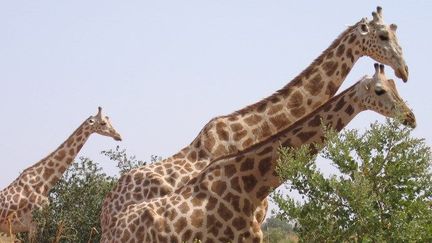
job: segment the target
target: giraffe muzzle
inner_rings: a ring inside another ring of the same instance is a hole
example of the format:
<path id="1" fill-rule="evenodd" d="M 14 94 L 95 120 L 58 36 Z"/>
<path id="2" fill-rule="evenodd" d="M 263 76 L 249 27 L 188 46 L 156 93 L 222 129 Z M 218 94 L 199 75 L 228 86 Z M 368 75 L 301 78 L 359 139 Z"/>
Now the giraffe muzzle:
<path id="1" fill-rule="evenodd" d="M 403 125 L 408 126 L 412 128 L 415 128 L 416 126 L 416 122 L 415 115 L 411 112 L 410 112 L 406 114 L 404 120 L 402 122 Z"/>
<path id="2" fill-rule="evenodd" d="M 119 135 L 112 138 L 116 141 L 122 141 L 122 139 L 120 135 Z"/>
<path id="3" fill-rule="evenodd" d="M 399 78 L 400 78 L 405 82 L 407 82 L 409 74 L 408 70 L 408 66 L 404 65 L 403 69 L 402 67 L 397 69 L 396 71 L 395 69 L 395 75 Z"/>

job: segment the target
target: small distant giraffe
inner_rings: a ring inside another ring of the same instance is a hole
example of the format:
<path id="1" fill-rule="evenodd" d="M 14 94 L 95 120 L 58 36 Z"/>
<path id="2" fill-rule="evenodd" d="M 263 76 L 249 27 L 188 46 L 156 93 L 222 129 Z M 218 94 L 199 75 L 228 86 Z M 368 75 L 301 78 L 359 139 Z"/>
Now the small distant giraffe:
<path id="1" fill-rule="evenodd" d="M 33 232 L 35 227 L 32 222 L 32 211 L 41 208 L 48 203 L 48 194 L 50 190 L 62 176 L 65 171 L 73 161 L 84 144 L 92 133 L 96 133 L 105 136 L 111 137 L 117 141 L 121 141 L 121 136 L 113 127 L 110 122 L 108 117 L 102 115 L 102 110 L 100 106 L 97 115 L 91 116 L 82 123 L 71 136 L 52 153 L 34 165 L 26 169 L 8 186 L 0 192 L 0 232 L 9 233 L 10 227 L 13 234 L 20 232 Z M 12 220 L 9 228 L 8 218 Z"/>
<path id="2" fill-rule="evenodd" d="M 255 104 L 228 115 L 214 118 L 203 128 L 192 143 L 173 156 L 162 161 L 148 165 L 132 170 L 121 177 L 116 186 L 107 196 L 104 201 L 101 214 L 102 242 L 107 241 L 112 237 L 104 233 L 111 227 L 115 226 L 116 214 L 132 204 L 168 194 L 184 184 L 197 174 L 214 159 L 223 156 L 236 153 L 266 139 L 284 129 L 332 97 L 340 86 L 355 63 L 359 58 L 366 55 L 393 67 L 398 77 L 407 80 L 408 76 L 408 70 L 396 37 L 396 25 L 385 25 L 382 16 L 382 9 L 378 7 L 371 21 L 363 19 L 343 32 L 316 60 L 299 75 L 279 91 Z M 257 212 L 257 218 L 264 220 L 267 200 Z"/>
<path id="3" fill-rule="evenodd" d="M 281 145 L 296 148 L 304 144 L 322 144 L 324 137 L 323 125 L 339 131 L 343 128 L 360 112 L 366 110 L 373 110 L 385 116 L 393 117 L 399 114 L 405 115 L 405 124 L 415 127 L 416 123 L 414 115 L 400 97 L 393 81 L 386 78 L 384 72 L 384 66 L 375 64 L 376 71 L 373 77 L 365 77 L 342 93 L 334 97 L 314 111 L 299 120 L 292 125 L 264 141 L 253 146 L 237 154 L 223 157 L 215 160 L 199 174 L 173 193 L 166 196 L 154 199 L 130 206 L 120 214 L 116 226 L 112 229 L 114 237 L 113 242 L 168 242 L 172 243 L 187 242 L 197 239 L 207 243 L 226 242 L 261 242 L 263 235 L 254 213 L 271 191 L 283 182 L 276 173 L 275 169 L 279 156 L 278 151 Z"/>

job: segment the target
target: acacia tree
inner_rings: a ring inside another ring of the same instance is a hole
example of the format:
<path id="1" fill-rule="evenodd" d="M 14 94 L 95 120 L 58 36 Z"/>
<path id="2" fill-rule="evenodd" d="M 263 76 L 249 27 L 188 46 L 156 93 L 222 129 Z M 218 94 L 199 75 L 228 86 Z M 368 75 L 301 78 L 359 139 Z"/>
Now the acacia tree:
<path id="1" fill-rule="evenodd" d="M 277 171 L 286 182 L 285 187 L 290 190 L 297 190 L 304 199 L 304 202 L 299 202 L 288 196 L 284 195 L 279 191 L 272 194 L 272 198 L 279 207 L 277 211 L 278 215 L 297 222 L 295 229 L 301 241 L 310 242 L 334 241 L 339 242 L 345 241 L 360 242 L 432 242 L 432 196 L 431 149 L 426 144 L 424 139 L 412 138 L 410 129 L 402 126 L 396 121 L 387 120 L 385 124 L 373 123 L 367 131 L 361 133 L 357 130 L 348 130 L 338 135 L 331 131 L 327 132 L 325 148 L 320 152 L 319 156 L 330 161 L 337 171 L 336 175 L 326 177 L 319 171 L 315 163 L 316 157 L 311 155 L 309 147 L 305 146 L 297 150 L 287 149 L 281 149 L 281 157 Z"/>

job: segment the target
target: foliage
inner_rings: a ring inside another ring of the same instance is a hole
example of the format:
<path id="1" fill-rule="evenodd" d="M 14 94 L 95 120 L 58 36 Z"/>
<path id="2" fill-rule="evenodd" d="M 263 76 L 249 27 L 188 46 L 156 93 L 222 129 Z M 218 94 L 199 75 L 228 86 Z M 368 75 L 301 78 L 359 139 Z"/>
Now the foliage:
<path id="1" fill-rule="evenodd" d="M 432 242 L 432 212 L 431 201 L 432 197 L 431 150 L 422 139 L 410 137 L 411 129 L 402 126 L 396 121 L 387 120 L 385 124 L 372 124 L 368 130 L 361 134 L 356 130 L 349 130 L 338 135 L 334 132 L 329 131 L 326 136 L 327 144 L 320 154 L 325 159 L 330 160 L 338 171 L 338 175 L 333 175 L 327 178 L 318 170 L 315 162 L 316 156 L 310 155 L 308 147 L 304 146 L 298 150 L 288 149 L 282 149 L 278 168 L 278 172 L 283 179 L 289 181 L 284 185 L 290 190 L 297 190 L 303 197 L 306 202 L 300 203 L 280 192 L 276 192 L 271 196 L 279 207 L 278 216 L 294 220 L 297 224 L 296 230 L 301 241 L 310 242 L 334 241 L 339 242 L 347 241 L 360 242 Z"/>
<path id="2" fill-rule="evenodd" d="M 87 242 L 90 238 L 94 238 L 100 230 L 99 217 L 101 207 L 104 196 L 109 192 L 114 184 L 114 179 L 104 174 L 98 164 L 87 158 L 82 158 L 77 162 L 73 163 L 70 168 L 66 171 L 62 178 L 51 191 L 49 195 L 50 205 L 39 211 L 34 212 L 34 217 L 38 227 L 36 234 L 32 238 L 32 242 Z"/>
<path id="3" fill-rule="evenodd" d="M 289 221 L 285 219 L 280 217 L 275 217 L 277 216 L 273 215 L 266 219 L 266 220 L 262 226 L 262 228 L 263 230 L 271 228 L 277 228 L 283 230 L 281 231 L 289 232 L 293 231 L 293 228 Z"/>
<path id="4" fill-rule="evenodd" d="M 279 217 L 275 217 L 274 215 L 270 217 L 269 217 L 261 227 L 263 231 L 264 238 L 264 242 L 269 243 L 282 243 L 297 242 L 297 239 L 292 226 L 287 220 Z"/>
<path id="5" fill-rule="evenodd" d="M 74 162 L 66 171 L 63 176 L 50 192 L 49 197 L 50 205 L 34 213 L 34 218 L 39 228 L 33 237 L 26 234 L 21 234 L 17 237 L 24 242 L 99 242 L 100 238 L 100 214 L 103 200 L 107 194 L 113 187 L 117 181 L 117 177 L 111 177 L 102 172 L 102 169 L 97 162 L 87 158 L 82 158 Z M 103 151 L 102 153 L 118 164 L 119 171 L 123 173 L 128 170 L 145 164 L 145 162 L 139 161 L 133 156 L 128 156 L 125 150 L 117 147 L 115 150 Z M 153 160 L 159 157 L 153 156 Z"/>
<path id="6" fill-rule="evenodd" d="M 116 146 L 115 150 L 111 149 L 102 151 L 101 153 L 106 156 L 111 160 L 117 162 L 117 166 L 119 169 L 121 175 L 130 170 L 134 168 L 142 166 L 146 164 L 146 162 L 139 160 L 136 159 L 136 156 L 128 156 L 126 152 L 126 149 L 122 149 L 121 150 L 119 146 Z M 152 155 L 151 160 L 151 162 L 154 162 L 160 159 L 159 157 Z"/>

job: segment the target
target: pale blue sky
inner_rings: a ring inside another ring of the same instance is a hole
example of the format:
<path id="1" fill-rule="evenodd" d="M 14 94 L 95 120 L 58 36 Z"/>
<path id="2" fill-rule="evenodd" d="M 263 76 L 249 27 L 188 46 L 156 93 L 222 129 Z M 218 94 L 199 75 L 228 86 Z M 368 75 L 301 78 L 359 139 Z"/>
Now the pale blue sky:
<path id="1" fill-rule="evenodd" d="M 414 110 L 418 125 L 414 134 L 432 141 L 431 88 L 430 72 L 432 8 L 431 1 L 280 1 L 54 1 L 4 1 L 0 2 L 0 92 L 1 136 L 0 188 L 5 187 L 24 169 L 48 154 L 66 139 L 83 120 L 97 111 L 100 104 L 124 139 L 121 143 L 93 134 L 79 156 L 88 156 L 100 162 L 106 172 L 112 175 L 115 164 L 100 154 L 101 150 L 113 148 L 118 144 L 142 160 L 148 160 L 152 154 L 168 157 L 190 143 L 207 121 L 215 116 L 229 113 L 266 97 L 283 86 L 313 61 L 347 26 L 355 23 L 363 17 L 371 18 L 370 14 L 378 4 L 383 7 L 385 22 L 398 24 L 398 37 L 410 69 L 409 83 L 396 82 L 400 92 Z M 365 57 L 357 62 L 341 89 L 348 87 L 365 74 L 373 74 L 373 61 Z M 351 123 L 350 128 L 364 128 L 380 117 L 371 112 L 364 112 Z M 388 77 L 395 78 L 392 70 L 387 68 Z"/>

